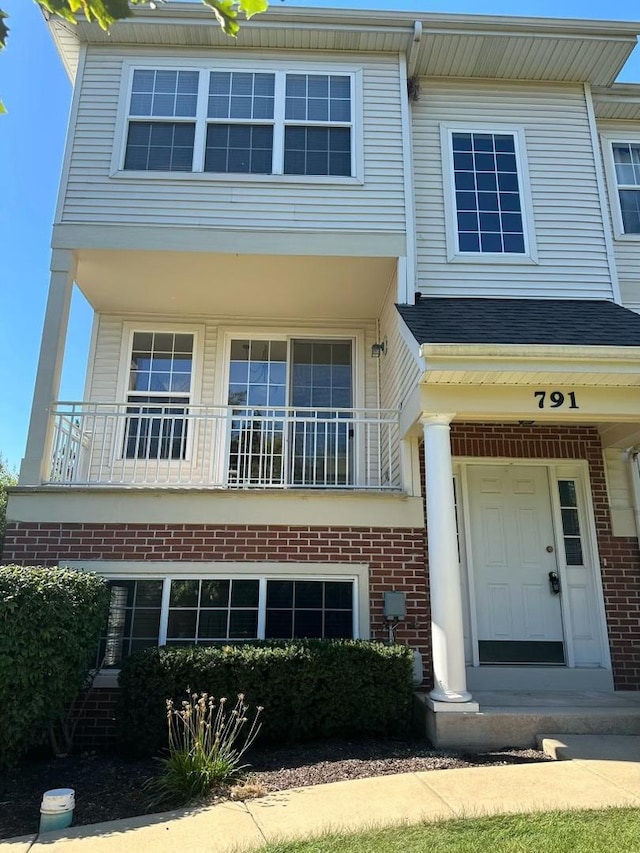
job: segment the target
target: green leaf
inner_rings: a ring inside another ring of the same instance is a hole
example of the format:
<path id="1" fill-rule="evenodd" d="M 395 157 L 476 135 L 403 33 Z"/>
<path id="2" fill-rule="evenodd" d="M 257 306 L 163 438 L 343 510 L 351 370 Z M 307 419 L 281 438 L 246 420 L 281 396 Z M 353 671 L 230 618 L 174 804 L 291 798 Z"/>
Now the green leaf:
<path id="1" fill-rule="evenodd" d="M 239 25 L 237 21 L 237 8 L 234 0 L 203 0 L 204 3 L 212 9 L 220 25 L 225 33 L 230 36 L 236 37 L 239 30 Z"/>
<path id="2" fill-rule="evenodd" d="M 9 29 L 5 24 L 4 20 L 9 17 L 5 12 L 0 9 L 0 49 L 4 48 L 6 44 L 6 40 L 8 35 Z"/>
<path id="3" fill-rule="evenodd" d="M 245 15 L 247 19 L 252 17 L 267 10 L 268 6 L 267 0 L 239 0 L 238 7 Z"/>

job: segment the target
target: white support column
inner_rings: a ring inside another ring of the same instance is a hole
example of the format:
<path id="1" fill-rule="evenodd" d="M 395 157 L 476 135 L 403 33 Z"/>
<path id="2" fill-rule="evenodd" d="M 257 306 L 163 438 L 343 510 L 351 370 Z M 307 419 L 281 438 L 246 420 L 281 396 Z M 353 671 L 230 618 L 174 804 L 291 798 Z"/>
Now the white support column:
<path id="1" fill-rule="evenodd" d="M 50 432 L 50 418 L 51 404 L 58 398 L 66 339 L 72 291 L 75 275 L 75 263 L 72 253 L 66 250 L 54 250 L 52 255 L 50 284 L 44 322 L 25 456 L 22 461 L 19 481 L 19 485 L 37 485 L 42 484 L 44 469 L 48 464 L 47 454 Z"/>
<path id="2" fill-rule="evenodd" d="M 467 691 L 464 649 L 463 618 L 457 539 L 457 532 L 450 436 L 451 413 L 421 416 L 424 433 L 426 472 L 425 476 L 432 632 L 434 687 L 430 694 L 432 700 L 445 703 L 464 703 L 471 701 L 471 694 Z"/>

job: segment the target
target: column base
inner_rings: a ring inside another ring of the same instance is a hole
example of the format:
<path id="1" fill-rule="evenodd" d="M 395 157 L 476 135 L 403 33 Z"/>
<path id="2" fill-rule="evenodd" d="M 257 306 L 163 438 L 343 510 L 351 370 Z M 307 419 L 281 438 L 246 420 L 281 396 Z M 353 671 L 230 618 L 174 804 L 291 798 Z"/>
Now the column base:
<path id="1" fill-rule="evenodd" d="M 441 713 L 474 714 L 479 712 L 479 704 L 474 700 L 462 702 L 447 702 L 435 700 L 427 695 L 424 700 L 426 707 L 436 714 Z"/>
<path id="2" fill-rule="evenodd" d="M 467 691 L 446 691 L 436 687 L 430 691 L 429 696 L 432 700 L 441 703 L 466 703 L 472 700 L 472 695 Z"/>

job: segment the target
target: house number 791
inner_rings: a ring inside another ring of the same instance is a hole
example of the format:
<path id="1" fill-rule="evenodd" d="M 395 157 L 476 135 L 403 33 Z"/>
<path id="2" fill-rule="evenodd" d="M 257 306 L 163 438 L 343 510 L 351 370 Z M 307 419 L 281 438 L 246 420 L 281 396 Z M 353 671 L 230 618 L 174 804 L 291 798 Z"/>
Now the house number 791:
<path id="1" fill-rule="evenodd" d="M 559 408 L 564 406 L 568 403 L 568 408 L 573 409 L 579 409 L 574 391 L 567 392 L 566 394 L 557 390 L 549 392 L 541 390 L 539 391 L 534 391 L 534 397 L 538 399 L 538 408 L 542 409 L 547 408 Z"/>

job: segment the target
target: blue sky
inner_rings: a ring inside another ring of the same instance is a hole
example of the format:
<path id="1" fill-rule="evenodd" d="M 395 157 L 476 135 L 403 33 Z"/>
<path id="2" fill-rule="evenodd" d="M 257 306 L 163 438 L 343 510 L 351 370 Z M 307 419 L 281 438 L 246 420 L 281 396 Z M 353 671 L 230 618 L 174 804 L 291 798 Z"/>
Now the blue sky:
<path id="1" fill-rule="evenodd" d="M 5 390 L 0 410 L 0 451 L 16 468 L 23 456 L 48 285 L 51 233 L 71 95 L 71 87 L 54 48 L 38 6 L 29 0 L 5 0 L 0 4 L 10 16 L 9 23 L 11 30 L 8 48 L 0 56 L 0 95 L 10 113 L 0 118 L 0 161 L 3 165 L 0 203 L 0 339 L 2 346 L 0 362 L 0 386 Z M 333 0 L 329 2 L 286 3 L 290 5 L 311 5 L 327 7 L 417 10 L 421 11 L 631 20 L 640 19 L 639 0 L 611 0 L 606 5 L 586 0 L 521 0 L 516 7 L 511 0 L 485 0 L 475 3 L 464 0 L 434 0 L 433 4 L 414 0 Z M 61 399 L 81 399 L 91 320 L 90 308 L 78 294 L 74 296 L 61 393 Z M 619 80 L 640 82 L 640 47 L 636 49 Z"/>

